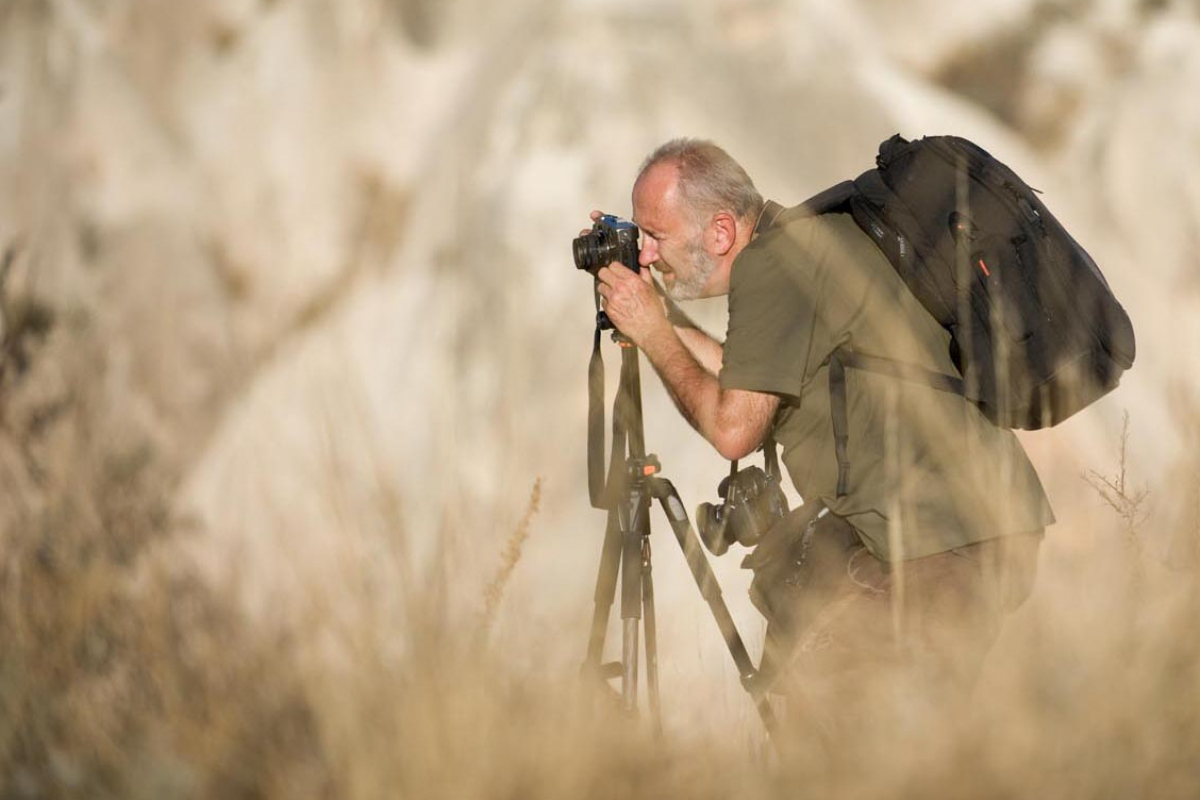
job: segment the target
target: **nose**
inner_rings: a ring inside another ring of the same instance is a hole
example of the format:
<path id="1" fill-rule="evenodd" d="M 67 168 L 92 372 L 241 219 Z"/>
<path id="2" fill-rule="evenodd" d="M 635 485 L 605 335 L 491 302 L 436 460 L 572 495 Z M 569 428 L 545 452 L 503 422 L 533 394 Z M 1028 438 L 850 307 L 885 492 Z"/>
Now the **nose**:
<path id="1" fill-rule="evenodd" d="M 658 260 L 657 249 L 657 243 L 652 237 L 646 236 L 643 240 L 643 244 L 639 254 L 639 264 L 644 267 L 648 267 Z"/>

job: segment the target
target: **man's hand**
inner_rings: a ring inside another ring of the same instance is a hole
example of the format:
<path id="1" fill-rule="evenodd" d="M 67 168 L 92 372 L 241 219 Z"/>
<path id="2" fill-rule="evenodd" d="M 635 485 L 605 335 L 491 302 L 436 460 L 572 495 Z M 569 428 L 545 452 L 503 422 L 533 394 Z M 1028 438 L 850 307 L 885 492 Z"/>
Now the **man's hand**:
<path id="1" fill-rule="evenodd" d="M 654 288 L 649 270 L 645 268 L 636 274 L 619 262 L 614 262 L 598 270 L 597 277 L 600 282 L 598 290 L 604 301 L 604 309 L 616 328 L 640 348 L 645 349 L 645 344 L 656 335 L 671 334 L 671 325 L 666 316 L 662 302 Z"/>

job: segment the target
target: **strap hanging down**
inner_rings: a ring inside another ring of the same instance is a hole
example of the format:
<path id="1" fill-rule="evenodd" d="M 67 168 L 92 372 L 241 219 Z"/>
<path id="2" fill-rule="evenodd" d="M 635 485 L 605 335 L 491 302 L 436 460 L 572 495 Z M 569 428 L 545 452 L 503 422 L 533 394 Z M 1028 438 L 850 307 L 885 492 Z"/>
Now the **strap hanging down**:
<path id="1" fill-rule="evenodd" d="M 832 421 L 838 470 L 836 497 L 844 497 L 848 492 L 849 461 L 848 454 L 849 435 L 845 375 L 845 368 L 849 367 L 877 373 L 929 387 L 939 391 L 964 396 L 964 384 L 962 379 L 914 365 L 885 358 L 856 353 L 843 345 L 836 349 L 829 357 L 829 379 Z"/>
<path id="2" fill-rule="evenodd" d="M 604 456 L 605 432 L 605 373 L 601 348 L 602 332 L 612 327 L 601 307 L 598 282 L 594 292 L 596 312 L 596 325 L 591 356 L 588 369 L 588 448 L 587 457 L 589 496 L 592 508 L 607 509 L 611 506 L 610 490 L 613 484 L 614 471 L 620 469 L 625 447 L 626 439 L 619 415 L 614 413 L 612 423 L 612 436 L 607 471 Z"/>
<path id="3" fill-rule="evenodd" d="M 848 451 L 848 434 L 847 405 L 845 379 L 845 369 L 840 350 L 835 350 L 829 360 L 829 380 L 832 420 L 838 469 L 836 496 L 840 498 L 847 494 L 849 466 Z"/>
<path id="4" fill-rule="evenodd" d="M 589 399 L 588 410 L 587 460 L 590 502 L 594 508 L 607 508 L 604 452 L 605 434 L 604 386 L 605 382 L 604 367 L 601 352 L 601 327 L 597 325 L 594 336 L 592 355 L 589 361 L 588 374 Z"/>

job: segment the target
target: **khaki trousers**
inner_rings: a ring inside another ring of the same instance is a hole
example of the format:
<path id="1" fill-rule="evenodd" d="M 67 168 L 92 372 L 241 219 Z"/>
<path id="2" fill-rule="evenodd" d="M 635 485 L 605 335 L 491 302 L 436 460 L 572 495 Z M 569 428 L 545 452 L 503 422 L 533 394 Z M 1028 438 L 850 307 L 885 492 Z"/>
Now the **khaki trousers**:
<path id="1" fill-rule="evenodd" d="M 862 732 L 864 727 L 894 724 L 893 714 L 911 718 L 953 714 L 968 698 L 987 653 L 998 634 L 1005 616 L 1024 601 L 1032 589 L 1042 531 L 1008 536 L 901 563 L 886 566 L 860 545 L 840 550 L 841 556 L 823 563 L 822 590 L 805 599 L 804 623 L 778 687 L 788 697 L 787 726 L 795 733 L 816 736 L 832 746 Z"/>

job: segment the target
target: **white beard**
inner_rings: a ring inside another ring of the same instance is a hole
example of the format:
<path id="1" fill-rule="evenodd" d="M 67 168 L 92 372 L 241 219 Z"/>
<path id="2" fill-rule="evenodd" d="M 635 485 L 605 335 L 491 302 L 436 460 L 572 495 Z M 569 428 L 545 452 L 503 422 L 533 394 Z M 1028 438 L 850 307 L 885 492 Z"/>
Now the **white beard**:
<path id="1" fill-rule="evenodd" d="M 703 249 L 702 240 L 698 237 L 691 245 L 689 254 L 691 262 L 689 271 L 686 279 L 681 279 L 677 270 L 675 280 L 667 291 L 670 298 L 677 301 L 683 301 L 696 299 L 700 297 L 706 284 L 718 265 L 715 259 Z"/>

